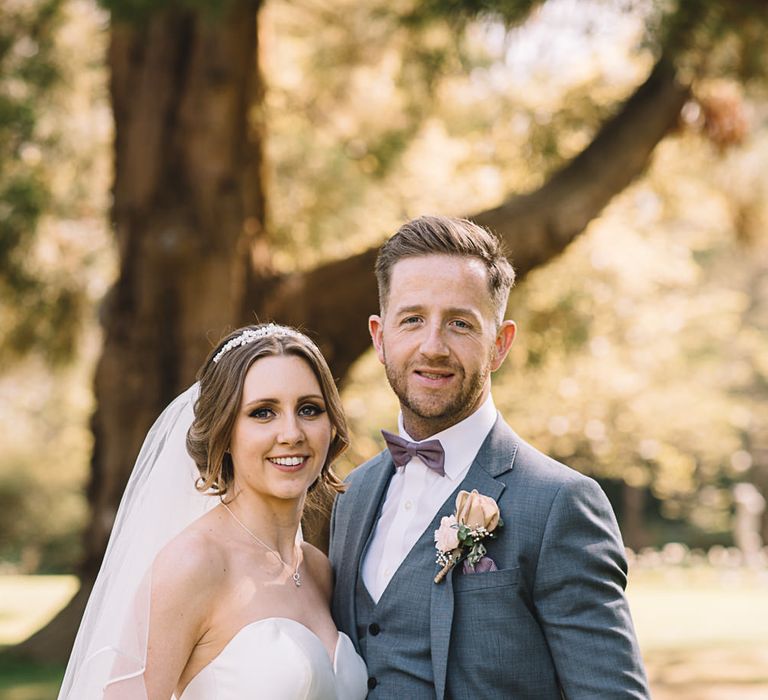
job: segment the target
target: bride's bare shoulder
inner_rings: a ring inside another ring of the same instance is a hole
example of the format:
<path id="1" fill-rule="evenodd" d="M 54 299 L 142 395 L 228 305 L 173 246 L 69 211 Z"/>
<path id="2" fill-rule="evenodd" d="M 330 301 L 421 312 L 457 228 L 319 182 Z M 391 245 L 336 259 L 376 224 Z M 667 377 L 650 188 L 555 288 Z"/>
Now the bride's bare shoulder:
<path id="1" fill-rule="evenodd" d="M 175 681 L 201 638 L 209 631 L 215 610 L 214 602 L 221 598 L 227 563 L 215 545 L 215 522 L 208 521 L 207 514 L 186 528 L 163 547 L 153 562 L 151 575 L 149 652 L 155 665 L 154 671 L 170 663 L 174 669 Z"/>
<path id="2" fill-rule="evenodd" d="M 214 588 L 223 580 L 227 567 L 225 548 L 221 546 L 220 527 L 220 518 L 213 512 L 209 512 L 187 527 L 160 550 L 153 564 L 152 572 L 153 588 L 157 585 L 174 589 L 194 588 L 198 590 Z"/>

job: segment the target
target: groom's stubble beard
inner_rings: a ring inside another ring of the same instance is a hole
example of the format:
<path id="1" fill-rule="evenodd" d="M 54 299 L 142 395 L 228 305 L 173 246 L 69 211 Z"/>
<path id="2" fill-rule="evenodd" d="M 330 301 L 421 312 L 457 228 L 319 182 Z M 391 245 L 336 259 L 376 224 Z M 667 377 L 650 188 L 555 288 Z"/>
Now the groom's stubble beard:
<path id="1" fill-rule="evenodd" d="M 405 419 L 408 413 L 423 427 L 428 429 L 428 435 L 432 435 L 456 424 L 471 414 L 478 408 L 481 395 L 491 373 L 492 352 L 490 352 L 478 370 L 467 375 L 462 366 L 444 365 L 460 379 L 455 389 L 421 395 L 409 388 L 410 363 L 404 367 L 398 367 L 388 361 L 385 344 L 382 351 L 387 379 L 401 406 Z M 441 369 L 431 362 L 432 369 Z"/>

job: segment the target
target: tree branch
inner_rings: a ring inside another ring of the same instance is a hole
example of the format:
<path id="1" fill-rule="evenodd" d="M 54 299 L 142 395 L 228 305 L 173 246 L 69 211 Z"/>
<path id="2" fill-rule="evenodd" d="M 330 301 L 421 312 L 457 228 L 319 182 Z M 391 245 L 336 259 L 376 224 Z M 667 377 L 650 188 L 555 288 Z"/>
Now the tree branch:
<path id="1" fill-rule="evenodd" d="M 508 246 L 519 277 L 556 256 L 585 229 L 610 201 L 646 169 L 654 148 L 677 123 L 679 114 L 689 95 L 689 87 L 681 84 L 671 63 L 662 58 L 656 65 L 648 78 L 627 101 L 616 115 L 603 126 L 589 146 L 537 190 L 527 194 L 512 197 L 498 207 L 469 217 L 476 222 L 497 232 Z"/>
<path id="2" fill-rule="evenodd" d="M 680 84 L 673 65 L 662 58 L 655 66 L 649 77 L 625 103 L 620 111 L 603 126 L 589 146 L 536 191 L 511 197 L 498 207 L 470 216 L 474 221 L 495 231 L 503 238 L 509 250 L 519 278 L 558 255 L 574 240 L 611 200 L 645 170 L 655 147 L 676 124 L 681 110 L 689 95 L 688 87 Z M 298 325 L 320 333 L 321 345 L 337 378 L 343 379 L 352 363 L 368 348 L 367 317 L 379 309 L 373 269 L 377 249 L 371 249 L 349 259 L 331 262 L 309 271 L 280 278 L 253 289 L 249 297 L 252 308 L 261 310 L 265 317 Z"/>

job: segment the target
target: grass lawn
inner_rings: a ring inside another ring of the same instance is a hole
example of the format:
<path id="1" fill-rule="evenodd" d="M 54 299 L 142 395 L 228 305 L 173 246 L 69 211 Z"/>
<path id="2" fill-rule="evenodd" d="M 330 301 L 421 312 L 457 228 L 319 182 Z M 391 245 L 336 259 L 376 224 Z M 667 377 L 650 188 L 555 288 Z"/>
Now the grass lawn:
<path id="1" fill-rule="evenodd" d="M 25 638 L 38 629 L 54 615 L 77 591 L 78 583 L 74 576 L 27 576 L 1 575 L 0 580 L 0 646 L 11 645 Z"/>
<path id="2" fill-rule="evenodd" d="M 63 674 L 63 667 L 55 666 L 47 667 L 16 664 L 12 666 L 0 661 L 0 700 L 55 700 L 57 696 Z"/>
<path id="3" fill-rule="evenodd" d="M 768 700 L 768 572 L 741 570 L 718 571 L 708 567 L 695 569 L 670 568 L 635 572 L 631 575 L 628 593 L 637 632 L 652 685 L 654 700 Z"/>
<path id="4" fill-rule="evenodd" d="M 764 700 L 768 697 L 768 572 L 733 571 L 721 572 L 703 566 L 699 569 L 676 568 L 633 571 L 628 593 L 640 643 L 651 681 L 654 700 Z M 34 577 L 0 576 L 0 645 L 9 646 L 22 639 L 52 616 L 75 591 L 76 581 L 71 577 Z M 61 667 L 10 666 L 0 663 L 0 700 L 55 700 L 63 671 Z"/>
<path id="5" fill-rule="evenodd" d="M 0 649 L 11 645 L 27 637 L 51 618 L 69 599 L 77 590 L 77 579 L 71 576 L 18 576 L 2 575 L 0 579 Z M 37 666 L 16 664 L 0 661 L 0 700 L 55 700 L 64 670 L 61 666 Z"/>

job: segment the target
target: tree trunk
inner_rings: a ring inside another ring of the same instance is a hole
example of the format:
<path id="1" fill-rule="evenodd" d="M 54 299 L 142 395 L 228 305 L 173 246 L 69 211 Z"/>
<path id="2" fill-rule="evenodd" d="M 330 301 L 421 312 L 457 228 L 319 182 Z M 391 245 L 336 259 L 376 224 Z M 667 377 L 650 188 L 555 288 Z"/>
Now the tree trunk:
<path id="1" fill-rule="evenodd" d="M 119 500 L 145 434 L 168 400 L 193 381 L 195 373 L 211 346 L 226 328 L 239 325 L 247 267 L 264 229 L 261 132 L 248 118 L 260 89 L 257 56 L 257 1 L 237 0 L 217 14 L 175 8 L 155 13 L 143 24 L 113 24 L 109 60 L 116 135 L 113 219 L 120 255 L 120 274 L 103 307 L 104 346 L 94 379 L 97 409 L 92 421 L 95 440 L 88 496 L 93 513 L 84 540 L 85 558 L 80 572 L 83 588 L 57 618 L 16 650 L 22 655 L 50 661 L 66 659 L 90 588 L 98 570 Z"/>
<path id="2" fill-rule="evenodd" d="M 622 488 L 622 507 L 621 530 L 625 545 L 637 551 L 650 544 L 643 511 L 646 499 L 646 489 L 635 487 L 624 482 Z"/>

